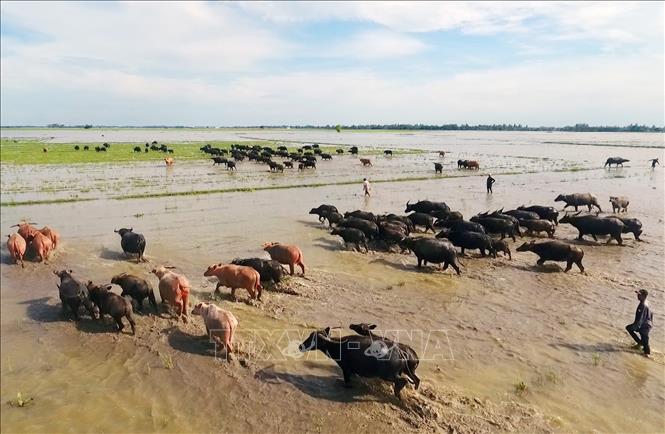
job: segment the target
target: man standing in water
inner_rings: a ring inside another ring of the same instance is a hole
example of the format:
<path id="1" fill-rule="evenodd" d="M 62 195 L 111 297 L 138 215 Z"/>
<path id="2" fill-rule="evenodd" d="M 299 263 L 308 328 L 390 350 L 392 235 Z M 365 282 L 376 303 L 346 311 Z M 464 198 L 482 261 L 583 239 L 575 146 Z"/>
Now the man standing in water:
<path id="1" fill-rule="evenodd" d="M 659 158 L 657 158 L 649 160 L 651 161 L 651 165 L 652 169 L 655 169 L 656 164 L 660 164 L 659 162 Z"/>
<path id="2" fill-rule="evenodd" d="M 370 190 L 370 184 L 366 177 L 363 180 L 363 188 L 365 197 L 371 197 Z"/>
<path id="3" fill-rule="evenodd" d="M 488 177 L 486 183 L 487 188 L 487 192 L 488 194 L 492 194 L 493 193 L 492 188 L 493 184 L 496 182 L 494 178 L 493 178 L 491 174 L 488 174 Z"/>
<path id="4" fill-rule="evenodd" d="M 649 340 L 649 333 L 652 327 L 652 313 L 646 299 L 648 295 L 648 290 L 642 289 L 635 292 L 640 302 L 636 310 L 635 318 L 633 323 L 626 326 L 626 329 L 630 335 L 636 342 L 636 347 L 642 346 L 644 355 L 648 357 L 650 353 Z M 639 337 L 636 333 L 639 333 Z"/>

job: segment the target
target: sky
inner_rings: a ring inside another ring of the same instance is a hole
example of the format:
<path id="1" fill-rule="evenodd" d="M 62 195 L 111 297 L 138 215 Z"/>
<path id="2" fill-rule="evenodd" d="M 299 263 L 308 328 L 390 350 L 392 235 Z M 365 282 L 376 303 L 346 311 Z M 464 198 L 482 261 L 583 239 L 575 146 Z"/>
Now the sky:
<path id="1" fill-rule="evenodd" d="M 347 2 L 16 2 L 3 0 L 0 4 L 0 125 L 45 125 L 50 123 L 110 125 L 169 125 L 208 126 L 402 123 L 457 124 L 516 123 L 533 126 L 561 126 L 584 122 L 592 125 L 665 124 L 664 2 Z"/>

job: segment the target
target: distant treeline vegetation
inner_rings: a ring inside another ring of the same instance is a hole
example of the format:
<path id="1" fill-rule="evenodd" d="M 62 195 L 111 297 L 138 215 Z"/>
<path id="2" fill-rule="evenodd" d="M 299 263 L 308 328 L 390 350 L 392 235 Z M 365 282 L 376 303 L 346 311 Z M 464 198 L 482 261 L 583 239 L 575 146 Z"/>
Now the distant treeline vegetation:
<path id="1" fill-rule="evenodd" d="M 68 125 L 53 123 L 46 126 L 48 128 L 82 128 L 86 129 L 95 128 L 152 128 L 156 129 L 171 128 L 183 129 L 192 128 L 253 128 L 266 129 L 277 128 L 308 129 L 351 130 L 414 130 L 485 131 L 552 131 L 575 132 L 665 132 L 665 127 L 632 124 L 625 126 L 593 126 L 583 123 L 576 124 L 571 126 L 556 127 L 540 126 L 536 127 L 519 124 L 481 124 L 477 125 L 461 124 L 376 124 L 342 125 L 274 125 L 219 127 L 203 126 L 171 126 L 165 125 L 131 126 L 95 125 L 88 124 L 82 125 Z M 3 126 L 3 128 L 29 128 L 38 126 Z"/>

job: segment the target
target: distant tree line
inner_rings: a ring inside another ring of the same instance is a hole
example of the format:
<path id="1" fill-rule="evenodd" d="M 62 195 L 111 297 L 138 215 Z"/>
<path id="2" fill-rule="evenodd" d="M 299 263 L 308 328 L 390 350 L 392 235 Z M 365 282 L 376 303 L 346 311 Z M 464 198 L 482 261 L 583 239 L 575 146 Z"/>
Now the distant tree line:
<path id="1" fill-rule="evenodd" d="M 458 131 L 541 131 L 588 132 L 665 132 L 665 127 L 632 124 L 625 126 L 594 126 L 584 123 L 580 123 L 570 126 L 556 127 L 540 126 L 536 127 L 519 124 L 480 124 L 476 125 L 462 124 L 390 124 L 318 125 L 275 125 L 235 126 L 227 128 L 281 128 L 304 129 L 326 129 L 339 131 L 344 130 L 433 130 Z M 197 128 L 218 128 L 209 126 L 180 126 L 158 125 L 136 126 L 108 125 L 94 125 L 89 124 L 79 125 L 68 125 L 56 123 L 47 124 L 47 128 L 82 128 L 86 129 L 95 128 L 174 128 L 178 129 Z M 35 127 L 26 125 L 24 126 L 3 126 L 3 128 L 30 127 Z"/>

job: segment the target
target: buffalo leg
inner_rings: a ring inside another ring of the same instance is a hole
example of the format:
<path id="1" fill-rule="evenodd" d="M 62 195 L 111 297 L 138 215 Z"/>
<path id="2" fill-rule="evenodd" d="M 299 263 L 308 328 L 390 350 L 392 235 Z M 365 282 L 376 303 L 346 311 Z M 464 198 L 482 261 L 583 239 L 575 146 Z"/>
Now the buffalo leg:
<path id="1" fill-rule="evenodd" d="M 301 269 L 303 277 L 305 274 L 305 266 L 303 262 L 301 261 L 297 264 Z"/>
<path id="2" fill-rule="evenodd" d="M 452 268 L 456 271 L 457 275 L 460 275 L 461 273 L 460 268 L 453 262 L 450 263 L 450 264 Z"/>
<path id="3" fill-rule="evenodd" d="M 598 240 L 595 234 L 592 234 L 592 238 L 595 239 L 593 240 L 597 242 Z"/>
<path id="4" fill-rule="evenodd" d="M 123 322 L 122 321 L 122 316 L 115 316 L 114 319 L 116 323 L 117 327 L 117 332 L 119 333 L 123 330 L 124 326 Z"/>
<path id="5" fill-rule="evenodd" d="M 567 260 L 567 265 L 564 271 L 566 274 L 572 267 L 572 265 L 574 261 L 572 259 L 568 259 L 570 260 Z"/>
<path id="6" fill-rule="evenodd" d="M 345 387 L 349 388 L 352 387 L 351 382 L 351 373 L 345 370 L 343 370 L 343 374 Z"/>
<path id="7" fill-rule="evenodd" d="M 584 267 L 583 267 L 581 259 L 576 261 L 575 262 L 575 263 L 578 267 L 579 268 L 581 273 L 584 273 Z"/>
<path id="8" fill-rule="evenodd" d="M 422 260 L 421 258 L 417 258 L 418 260 L 418 262 L 417 267 L 420 268 L 421 268 Z"/>
<path id="9" fill-rule="evenodd" d="M 135 335 L 135 330 L 136 324 L 132 316 L 128 313 L 126 316 L 132 330 L 132 335 Z"/>
<path id="10" fill-rule="evenodd" d="M 584 234 L 580 231 L 577 239 L 579 240 L 583 240 L 583 236 Z"/>
<path id="11" fill-rule="evenodd" d="M 545 259 L 542 259 L 542 258 L 538 260 L 537 263 L 538 266 L 543 266 L 545 261 Z"/>
<path id="12" fill-rule="evenodd" d="M 294 269 L 294 265 L 295 264 L 291 263 L 289 264 L 290 274 L 291 275 L 293 276 L 295 271 Z"/>
<path id="13" fill-rule="evenodd" d="M 465 251 L 464 247 L 461 247 L 461 256 L 465 256 Z"/>
<path id="14" fill-rule="evenodd" d="M 480 249 L 481 254 L 481 258 L 482 256 L 483 258 L 487 256 L 484 249 Z"/>
<path id="15" fill-rule="evenodd" d="M 395 396 L 401 400 L 401 391 L 405 386 L 407 382 L 408 381 L 403 378 L 398 376 L 396 376 L 394 380 L 394 390 Z"/>
<path id="16" fill-rule="evenodd" d="M 236 300 L 236 296 L 235 294 L 236 288 L 232 288 L 231 291 L 231 296 L 234 301 Z"/>

